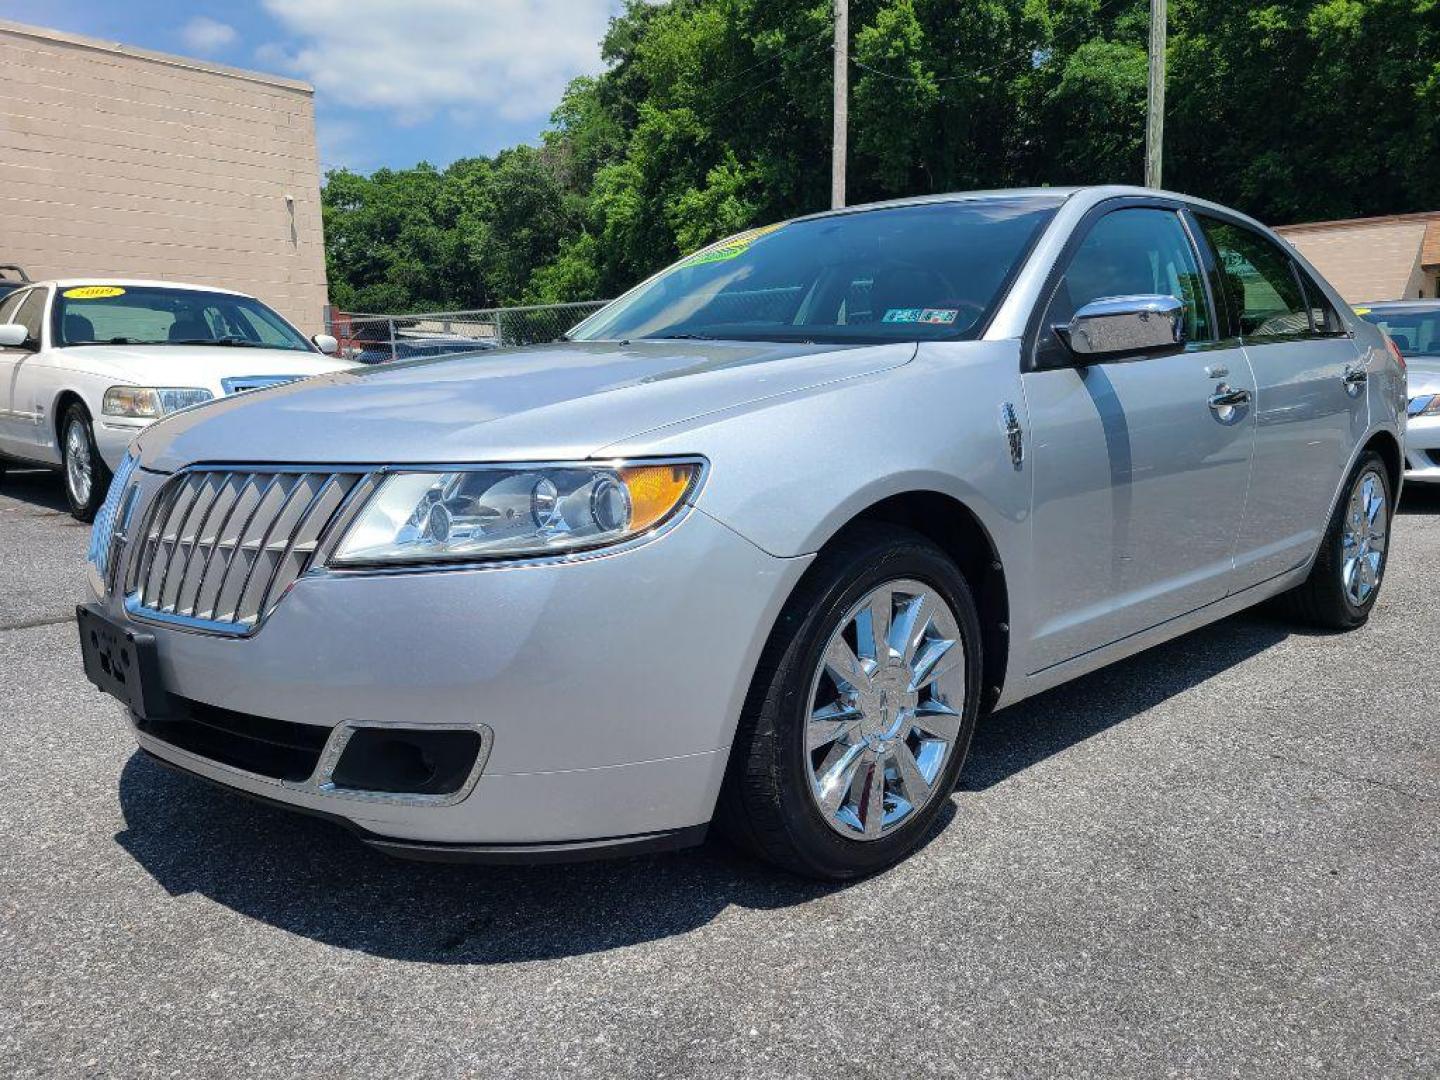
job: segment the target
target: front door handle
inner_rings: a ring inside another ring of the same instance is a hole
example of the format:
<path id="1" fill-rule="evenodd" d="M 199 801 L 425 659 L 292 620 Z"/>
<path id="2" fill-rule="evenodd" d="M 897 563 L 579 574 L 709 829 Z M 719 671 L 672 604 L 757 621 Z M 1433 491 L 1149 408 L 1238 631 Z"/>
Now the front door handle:
<path id="1" fill-rule="evenodd" d="M 1368 371 L 1363 367 L 1346 367 L 1343 377 L 1343 381 L 1347 387 L 1358 387 L 1364 385 L 1368 379 Z"/>
<path id="2" fill-rule="evenodd" d="M 1210 409 L 1218 411 L 1222 409 L 1238 407 L 1249 403 L 1251 399 L 1251 392 L 1245 388 L 1233 389 L 1222 383 L 1210 397 L 1208 402 Z"/>

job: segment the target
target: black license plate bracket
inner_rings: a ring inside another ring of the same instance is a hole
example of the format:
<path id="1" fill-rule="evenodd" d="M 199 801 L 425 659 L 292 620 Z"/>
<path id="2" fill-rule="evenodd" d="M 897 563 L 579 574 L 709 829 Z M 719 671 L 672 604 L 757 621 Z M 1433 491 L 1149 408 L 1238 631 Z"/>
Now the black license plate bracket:
<path id="1" fill-rule="evenodd" d="M 153 635 L 115 623 L 93 605 L 82 605 L 75 609 L 85 672 L 93 684 L 126 705 L 140 719 L 163 719 L 168 713 L 168 696 L 159 672 L 158 655 Z"/>

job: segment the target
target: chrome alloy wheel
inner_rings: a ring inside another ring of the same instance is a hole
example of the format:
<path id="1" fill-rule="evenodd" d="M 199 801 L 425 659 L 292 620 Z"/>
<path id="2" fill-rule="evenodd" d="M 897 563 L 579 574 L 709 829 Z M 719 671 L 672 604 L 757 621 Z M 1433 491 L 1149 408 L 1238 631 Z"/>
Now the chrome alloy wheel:
<path id="1" fill-rule="evenodd" d="M 830 827 L 850 839 L 871 841 L 892 832 L 939 794 L 937 781 L 950 759 L 961 730 L 965 695 L 965 654 L 955 613 L 935 589 L 914 580 L 895 580 L 875 588 L 849 611 L 831 636 L 811 683 L 806 734 L 806 761 L 812 798 Z"/>
<path id="2" fill-rule="evenodd" d="M 93 470 L 89 434 L 83 421 L 74 418 L 67 426 L 65 440 L 65 470 L 70 495 L 77 506 L 86 506 L 90 501 L 93 482 Z"/>
<path id="3" fill-rule="evenodd" d="M 1383 570 L 1388 534 L 1389 518 L 1385 486 L 1382 477 L 1373 469 L 1362 472 L 1351 492 L 1345 518 L 1342 539 L 1342 586 L 1350 603 L 1361 608 L 1378 588 Z"/>

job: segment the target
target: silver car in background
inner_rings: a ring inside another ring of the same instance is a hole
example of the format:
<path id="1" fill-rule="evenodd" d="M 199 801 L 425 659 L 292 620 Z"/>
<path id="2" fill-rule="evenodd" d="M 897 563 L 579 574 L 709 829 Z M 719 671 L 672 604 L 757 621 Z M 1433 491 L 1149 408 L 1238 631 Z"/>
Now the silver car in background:
<path id="1" fill-rule="evenodd" d="M 143 751 L 190 774 L 339 821 L 383 851 L 430 859 L 533 860 L 659 849 L 700 842 L 712 822 L 754 854 L 802 874 L 841 880 L 885 868 L 921 843 L 957 782 L 978 717 L 1276 595 L 1301 619 L 1342 630 L 1364 624 L 1380 591 L 1403 456 L 1405 376 L 1380 331 L 1354 315 L 1301 257 L 1256 222 L 1208 202 L 1133 188 L 963 193 L 824 213 L 733 237 L 678 262 L 548 346 L 441 357 L 329 375 L 184 412 L 145 431 L 118 473 L 93 535 L 89 603 L 77 612 L 87 675 L 126 704 Z"/>
<path id="2" fill-rule="evenodd" d="M 1405 480 L 1426 483 L 1440 483 L 1440 299 L 1380 302 L 1358 305 L 1355 310 L 1367 321 L 1379 326 L 1387 335 L 1407 365 L 1408 391 Z"/>

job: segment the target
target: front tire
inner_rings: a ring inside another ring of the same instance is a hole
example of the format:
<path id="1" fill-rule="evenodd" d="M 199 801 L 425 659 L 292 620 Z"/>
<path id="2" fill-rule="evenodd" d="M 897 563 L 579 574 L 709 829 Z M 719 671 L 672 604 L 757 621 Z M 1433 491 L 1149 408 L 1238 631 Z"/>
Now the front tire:
<path id="1" fill-rule="evenodd" d="M 60 428 L 61 438 L 62 466 L 67 503 L 73 517 L 84 523 L 92 522 L 106 495 L 111 478 L 111 473 L 100 454 L 94 437 L 91 417 L 85 407 L 77 402 L 70 405 L 63 416 Z"/>
<path id="2" fill-rule="evenodd" d="M 796 874 L 828 880 L 848 880 L 878 871 L 909 855 L 928 836 L 962 769 L 978 714 L 981 665 L 979 620 L 970 589 L 953 562 L 927 539 L 904 529 L 867 525 L 851 530 L 822 553 L 784 609 L 763 654 L 737 732 L 718 815 L 719 826 L 737 844 L 758 857 Z"/>
<path id="3" fill-rule="evenodd" d="M 1394 504 L 1389 474 L 1382 457 L 1372 450 L 1362 454 L 1347 482 L 1345 492 L 1330 521 L 1314 566 L 1303 584 L 1280 597 L 1281 608 L 1293 618 L 1326 629 L 1351 630 L 1366 624 L 1378 597 L 1388 559 L 1388 547 Z"/>

